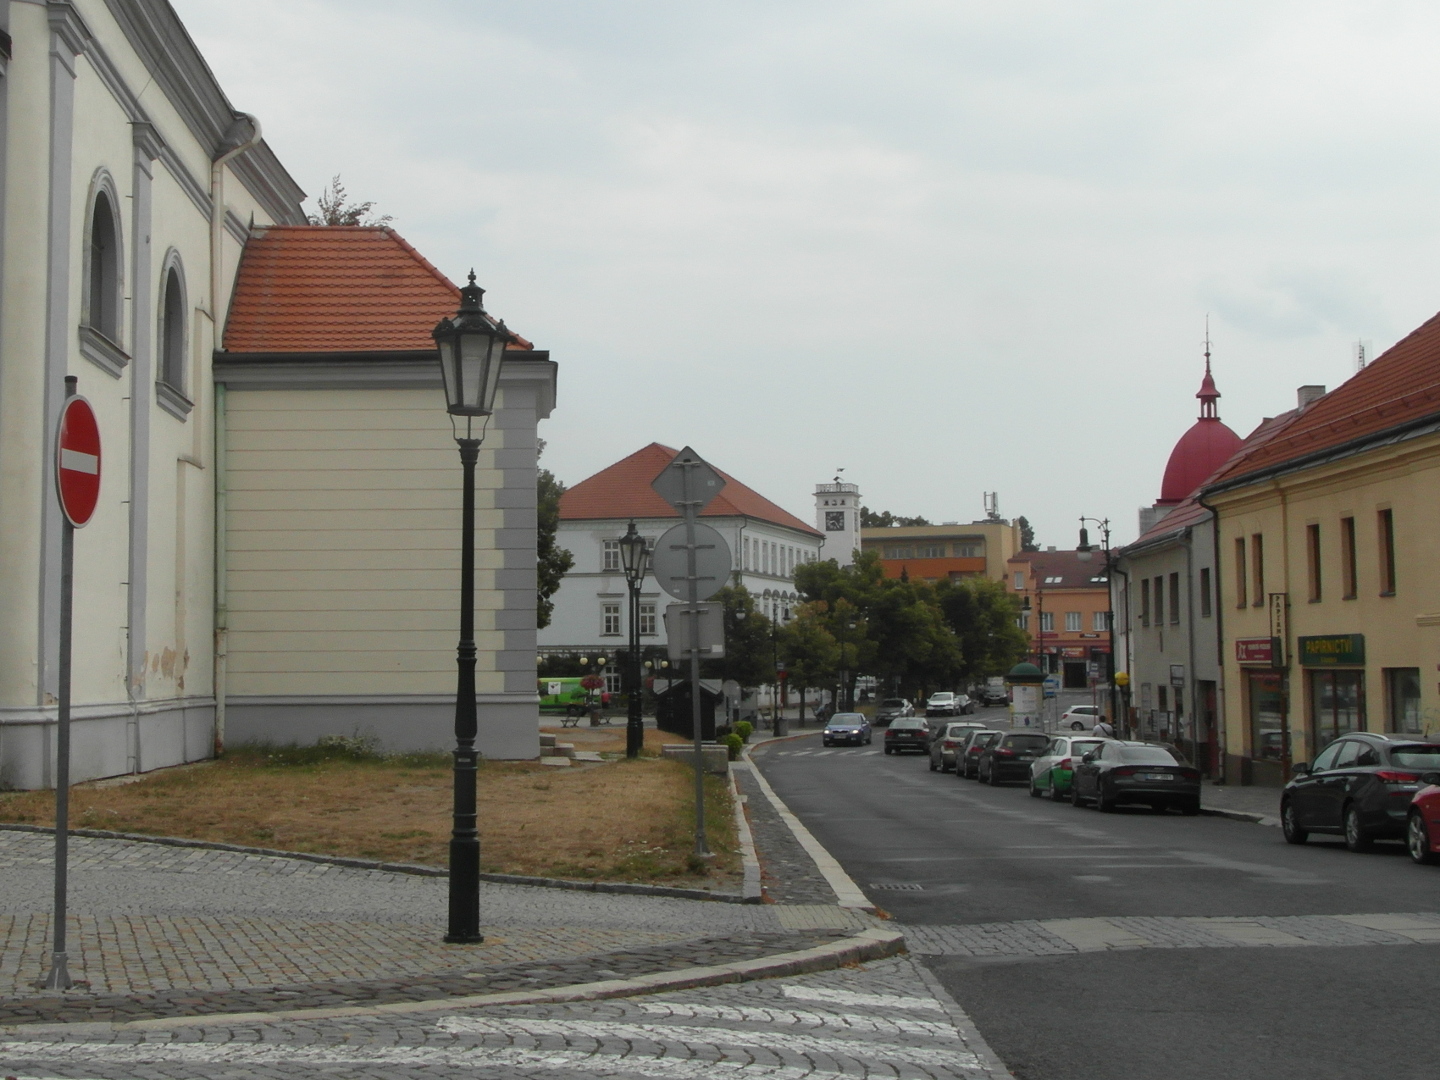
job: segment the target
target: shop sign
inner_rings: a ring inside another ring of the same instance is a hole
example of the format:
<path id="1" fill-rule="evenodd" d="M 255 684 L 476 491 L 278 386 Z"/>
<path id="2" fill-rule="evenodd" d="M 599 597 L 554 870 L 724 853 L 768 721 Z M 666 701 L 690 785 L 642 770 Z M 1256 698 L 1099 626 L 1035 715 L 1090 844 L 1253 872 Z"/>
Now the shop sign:
<path id="1" fill-rule="evenodd" d="M 1273 657 L 1273 638 L 1251 638 L 1235 639 L 1236 660 L 1240 664 L 1262 665 L 1267 666 L 1271 665 Z"/>
<path id="2" fill-rule="evenodd" d="M 1086 658 L 1087 650 L 1082 647 L 1066 647 L 1062 649 L 1062 656 L 1069 658 Z"/>
<path id="3" fill-rule="evenodd" d="M 1335 665 L 1358 666 L 1365 663 L 1364 634 L 1348 634 L 1350 635 L 1304 636 L 1297 638 L 1301 666 L 1331 666 Z"/>

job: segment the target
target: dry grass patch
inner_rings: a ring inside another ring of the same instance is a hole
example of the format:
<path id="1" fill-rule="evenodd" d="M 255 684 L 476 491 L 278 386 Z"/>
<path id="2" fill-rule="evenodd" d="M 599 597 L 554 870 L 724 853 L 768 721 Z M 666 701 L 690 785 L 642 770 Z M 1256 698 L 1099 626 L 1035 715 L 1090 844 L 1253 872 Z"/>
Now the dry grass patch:
<path id="1" fill-rule="evenodd" d="M 447 863 L 452 785 L 448 755 L 389 758 L 289 748 L 265 749 L 240 748 L 217 762 L 156 773 L 124 785 L 81 785 L 71 791 L 72 826 L 209 840 L 308 852 L 437 865 Z M 707 778 L 707 830 L 717 857 L 710 866 L 692 858 L 693 771 L 680 762 L 646 758 L 564 770 L 520 762 L 482 762 L 479 777 L 479 809 L 483 869 L 489 872 L 735 888 L 739 864 L 728 785 L 720 778 Z M 54 792 L 0 793 L 0 821 L 53 825 Z"/>

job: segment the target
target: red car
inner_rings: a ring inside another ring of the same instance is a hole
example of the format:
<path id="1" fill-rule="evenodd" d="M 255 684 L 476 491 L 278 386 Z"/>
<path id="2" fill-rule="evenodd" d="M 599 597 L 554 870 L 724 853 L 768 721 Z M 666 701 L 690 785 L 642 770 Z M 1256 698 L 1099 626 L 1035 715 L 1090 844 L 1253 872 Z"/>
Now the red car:
<path id="1" fill-rule="evenodd" d="M 1412 799 L 1407 823 L 1406 836 L 1407 847 L 1414 862 L 1425 864 L 1440 861 L 1440 771 L 1423 773 L 1419 779 L 1422 786 Z"/>

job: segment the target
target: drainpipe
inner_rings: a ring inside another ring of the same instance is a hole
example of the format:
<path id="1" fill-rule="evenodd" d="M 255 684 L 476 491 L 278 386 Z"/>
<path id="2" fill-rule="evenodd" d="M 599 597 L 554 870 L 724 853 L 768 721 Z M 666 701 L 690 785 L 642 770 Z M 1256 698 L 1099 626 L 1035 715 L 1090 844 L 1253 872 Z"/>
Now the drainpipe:
<path id="1" fill-rule="evenodd" d="M 222 383 L 215 386 L 214 473 L 215 482 L 214 567 L 214 695 L 215 699 L 214 752 L 217 758 L 224 754 L 228 665 L 227 532 L 227 494 L 228 484 L 227 459 L 226 386 Z"/>

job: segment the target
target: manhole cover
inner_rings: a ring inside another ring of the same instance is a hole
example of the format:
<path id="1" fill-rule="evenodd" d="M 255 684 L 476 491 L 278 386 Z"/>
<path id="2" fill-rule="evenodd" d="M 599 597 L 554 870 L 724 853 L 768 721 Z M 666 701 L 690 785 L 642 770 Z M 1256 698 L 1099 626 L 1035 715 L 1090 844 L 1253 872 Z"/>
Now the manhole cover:
<path id="1" fill-rule="evenodd" d="M 923 886 L 916 883 L 871 883 L 871 888 L 883 891 L 923 891 Z"/>

